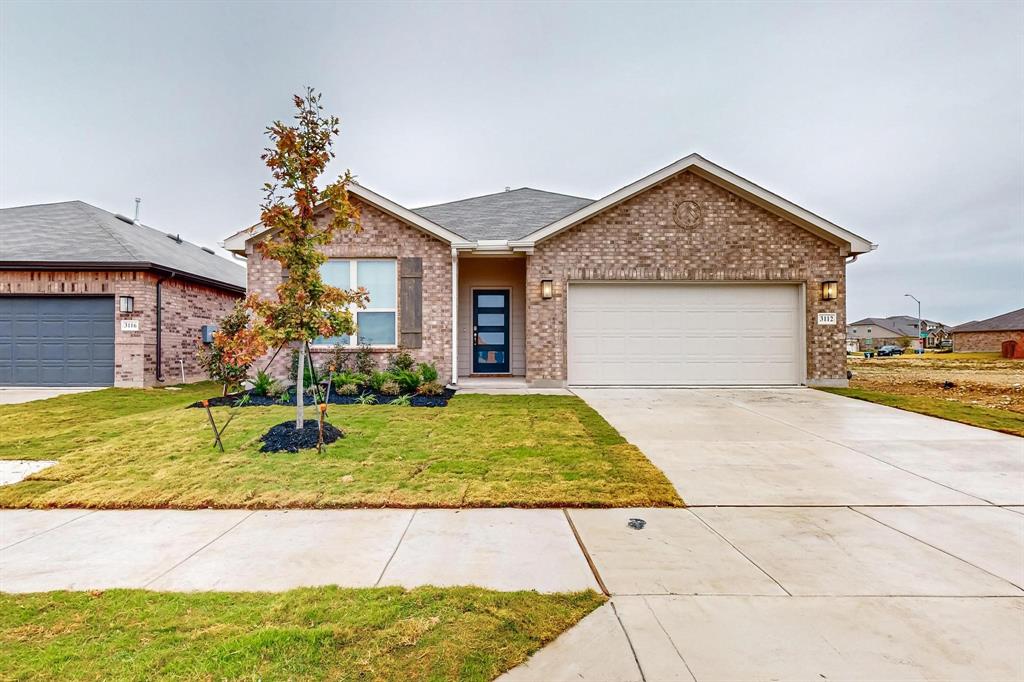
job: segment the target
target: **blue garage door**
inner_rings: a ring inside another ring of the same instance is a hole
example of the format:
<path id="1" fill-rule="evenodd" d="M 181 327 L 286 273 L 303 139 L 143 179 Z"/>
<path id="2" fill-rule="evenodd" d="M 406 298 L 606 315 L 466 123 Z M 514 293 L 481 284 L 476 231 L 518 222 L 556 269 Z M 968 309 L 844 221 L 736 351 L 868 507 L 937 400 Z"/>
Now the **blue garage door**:
<path id="1" fill-rule="evenodd" d="M 0 297 L 0 386 L 108 386 L 114 383 L 114 301 L 112 297 L 68 297 Z"/>

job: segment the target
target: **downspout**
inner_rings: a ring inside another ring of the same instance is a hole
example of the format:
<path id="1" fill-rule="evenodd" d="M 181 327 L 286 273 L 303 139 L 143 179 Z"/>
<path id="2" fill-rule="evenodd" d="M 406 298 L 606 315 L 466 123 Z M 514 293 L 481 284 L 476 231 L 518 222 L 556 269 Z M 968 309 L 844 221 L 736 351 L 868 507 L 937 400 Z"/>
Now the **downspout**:
<path id="1" fill-rule="evenodd" d="M 451 282 L 452 297 L 451 308 L 452 345 L 451 356 L 452 363 L 451 374 L 451 384 L 456 386 L 458 378 L 458 251 L 454 246 L 451 250 L 452 261 L 451 272 L 452 281 Z"/>
<path id="2" fill-rule="evenodd" d="M 156 283 L 156 349 L 155 353 L 156 367 L 156 381 L 163 383 L 164 379 L 162 373 L 162 286 L 163 282 L 174 277 L 171 273 L 169 276 L 159 278 Z"/>

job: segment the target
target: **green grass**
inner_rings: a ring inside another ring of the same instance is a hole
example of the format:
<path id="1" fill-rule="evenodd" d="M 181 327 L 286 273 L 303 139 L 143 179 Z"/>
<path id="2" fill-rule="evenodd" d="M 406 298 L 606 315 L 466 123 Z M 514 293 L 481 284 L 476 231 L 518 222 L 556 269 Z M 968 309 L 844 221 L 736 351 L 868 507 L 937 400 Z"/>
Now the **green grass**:
<path id="1" fill-rule="evenodd" d="M 831 393 L 906 410 L 1018 436 L 1024 436 L 1024 414 L 1016 412 L 966 404 L 957 401 L 921 396 L 902 395 L 855 388 L 822 388 L 821 390 Z"/>
<path id="2" fill-rule="evenodd" d="M 543 594 L 532 592 L 494 592 L 477 588 L 347 589 L 328 587 L 300 589 L 282 593 L 162 593 L 133 590 L 114 590 L 100 593 L 56 592 L 0 596 L 0 675 L 3 679 L 148 680 L 155 679 L 348 680 L 489 680 L 519 663 L 605 601 L 597 593 Z"/>
<path id="3" fill-rule="evenodd" d="M 201 384 L 177 391 L 113 389 L 62 396 L 44 401 L 0 407 L 0 459 L 56 459 L 60 463 L 20 483 L 0 488 L 0 507 L 181 508 L 267 508 L 523 506 L 674 506 L 682 503 L 667 478 L 582 400 L 571 396 L 456 396 L 445 409 L 380 406 L 330 406 L 329 420 L 348 434 L 319 454 L 315 452 L 259 454 L 259 437 L 275 424 L 294 418 L 294 407 L 215 408 L 213 413 L 222 425 L 232 412 L 235 416 L 224 435 L 225 453 L 215 450 L 204 409 L 184 409 L 192 401 L 218 393 L 214 384 Z"/>

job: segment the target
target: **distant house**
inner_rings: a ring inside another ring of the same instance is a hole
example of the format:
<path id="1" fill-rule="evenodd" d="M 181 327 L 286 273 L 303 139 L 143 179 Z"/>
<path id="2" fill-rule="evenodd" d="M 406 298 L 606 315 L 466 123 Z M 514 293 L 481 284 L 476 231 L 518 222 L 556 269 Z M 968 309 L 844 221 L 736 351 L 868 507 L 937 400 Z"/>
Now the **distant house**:
<path id="1" fill-rule="evenodd" d="M 904 339 L 911 339 L 911 347 L 920 347 L 918 321 L 916 317 L 902 315 L 882 318 L 865 318 L 849 324 L 847 328 L 847 351 L 860 351 L 872 349 L 887 345 L 902 345 Z M 940 322 L 925 319 L 920 321 L 924 330 L 928 335 L 925 339 L 925 348 L 940 347 L 948 342 L 950 327 Z"/>
<path id="2" fill-rule="evenodd" d="M 202 326 L 218 322 L 245 293 L 246 270 L 208 249 L 80 201 L 0 209 L 0 386 L 100 386 L 139 387 L 201 379 L 205 377 L 195 358 Z"/>
<path id="3" fill-rule="evenodd" d="M 1016 341 L 1018 347 L 1024 347 L 1024 308 L 983 320 L 969 322 L 952 328 L 953 345 L 954 351 L 963 352 L 1000 351 L 1003 342 L 1009 340 Z"/>

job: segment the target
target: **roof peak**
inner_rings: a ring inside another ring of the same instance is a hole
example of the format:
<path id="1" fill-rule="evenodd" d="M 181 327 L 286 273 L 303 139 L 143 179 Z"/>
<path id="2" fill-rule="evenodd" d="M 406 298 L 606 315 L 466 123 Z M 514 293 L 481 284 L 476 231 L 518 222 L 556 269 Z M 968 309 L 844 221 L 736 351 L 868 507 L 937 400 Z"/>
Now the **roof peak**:
<path id="1" fill-rule="evenodd" d="M 502 191 L 462 198 L 450 201 L 416 207 L 411 209 L 415 211 L 443 206 L 480 199 L 503 196 L 525 191 L 537 192 L 545 194 L 565 197 L 582 201 L 592 201 L 594 200 L 561 192 L 556 192 L 525 186 L 519 188 L 502 190 Z"/>

